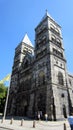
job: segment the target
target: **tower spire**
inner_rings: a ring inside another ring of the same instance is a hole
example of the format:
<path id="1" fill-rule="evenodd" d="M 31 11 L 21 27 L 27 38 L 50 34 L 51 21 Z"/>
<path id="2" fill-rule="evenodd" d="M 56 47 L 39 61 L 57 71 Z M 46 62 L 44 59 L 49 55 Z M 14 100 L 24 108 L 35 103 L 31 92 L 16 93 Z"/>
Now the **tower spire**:
<path id="1" fill-rule="evenodd" d="M 28 33 L 26 33 L 22 41 L 22 42 L 27 44 L 28 45 L 32 46 L 33 48 L 33 46 L 27 34 Z"/>

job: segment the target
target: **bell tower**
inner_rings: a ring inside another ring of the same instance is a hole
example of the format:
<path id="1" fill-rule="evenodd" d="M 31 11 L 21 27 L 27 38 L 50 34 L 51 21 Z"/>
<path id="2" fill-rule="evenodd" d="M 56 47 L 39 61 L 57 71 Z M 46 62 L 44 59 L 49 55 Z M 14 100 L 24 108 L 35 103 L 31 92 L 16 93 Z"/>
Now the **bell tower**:
<path id="1" fill-rule="evenodd" d="M 45 64 L 45 69 L 43 65 L 43 69 L 45 74 L 45 83 L 46 83 L 44 87 L 45 87 L 46 91 L 45 98 L 46 103 L 45 112 L 46 113 L 49 115 L 49 119 L 54 119 L 54 120 L 66 117 L 69 113 L 68 106 L 68 101 L 67 88 L 66 84 L 67 78 L 66 64 L 66 60 L 64 55 L 63 40 L 61 32 L 61 28 L 55 21 L 48 13 L 47 10 L 45 15 L 39 24 L 35 29 L 35 59 L 40 62 Z M 38 64 L 37 66 L 39 66 Z"/>
<path id="2" fill-rule="evenodd" d="M 16 100 L 17 97 L 15 96 L 19 94 L 17 94 L 19 87 L 19 79 L 20 73 L 19 75 L 21 68 L 22 70 L 22 64 L 24 64 L 24 59 L 26 56 L 28 54 L 33 56 L 34 52 L 34 48 L 33 45 L 30 40 L 27 34 L 25 34 L 24 38 L 22 40 L 19 45 L 15 48 L 15 53 L 13 66 L 12 71 L 11 79 L 10 88 L 9 103 L 7 111 L 7 113 L 11 114 L 9 115 L 14 115 L 16 112 L 15 113 L 16 109 L 16 102 L 17 98 Z"/>
<path id="3" fill-rule="evenodd" d="M 64 54 L 63 41 L 62 35 L 61 32 L 61 28 L 50 16 L 48 19 L 48 23 L 49 31 L 48 29 L 49 38 L 49 42 L 50 58 L 50 62 L 51 78 L 51 84 L 53 95 L 51 105 L 51 110 L 53 114 L 54 118 L 58 119 L 62 118 L 66 118 L 69 113 L 68 106 L 68 96 L 66 83 L 67 79 L 66 61 Z"/>

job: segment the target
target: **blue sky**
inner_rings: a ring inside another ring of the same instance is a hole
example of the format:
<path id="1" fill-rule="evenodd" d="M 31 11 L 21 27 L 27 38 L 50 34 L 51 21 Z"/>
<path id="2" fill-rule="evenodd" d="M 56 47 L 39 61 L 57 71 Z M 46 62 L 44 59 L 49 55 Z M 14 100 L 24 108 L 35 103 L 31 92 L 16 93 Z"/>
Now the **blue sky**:
<path id="1" fill-rule="evenodd" d="M 73 40 L 73 0 L 0 0 L 0 80 L 5 77 L 8 73 L 11 73 L 13 64 L 13 60 L 16 46 L 18 45 L 24 36 L 27 31 L 28 36 L 34 45 L 35 36 L 35 32 L 34 30 L 37 25 L 45 14 L 45 10 L 47 9 L 49 14 L 55 19 L 57 23 L 61 25 L 62 29 L 63 42 L 65 50 L 65 54 L 67 61 L 67 68 L 69 72 L 73 74 L 73 42 L 72 44 Z"/>

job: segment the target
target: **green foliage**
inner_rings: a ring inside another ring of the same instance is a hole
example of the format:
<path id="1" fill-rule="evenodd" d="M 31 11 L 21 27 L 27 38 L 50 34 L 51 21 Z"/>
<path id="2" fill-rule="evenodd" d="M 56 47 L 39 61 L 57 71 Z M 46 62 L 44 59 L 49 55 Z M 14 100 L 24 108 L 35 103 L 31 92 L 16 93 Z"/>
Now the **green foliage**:
<path id="1" fill-rule="evenodd" d="M 4 84 L 0 84 L 0 113 L 3 113 L 5 104 L 7 92 L 7 86 L 6 88 Z"/>

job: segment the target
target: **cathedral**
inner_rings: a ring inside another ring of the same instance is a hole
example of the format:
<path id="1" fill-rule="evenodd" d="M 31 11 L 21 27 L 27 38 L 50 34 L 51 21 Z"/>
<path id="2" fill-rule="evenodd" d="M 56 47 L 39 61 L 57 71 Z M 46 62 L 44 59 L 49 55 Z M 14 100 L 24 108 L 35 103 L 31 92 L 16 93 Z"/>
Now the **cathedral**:
<path id="1" fill-rule="evenodd" d="M 47 11 L 46 11 L 45 15 L 35 29 L 35 46 L 32 44 L 27 34 L 25 35 L 23 39 L 15 49 L 15 53 L 13 65 L 12 70 L 9 95 L 7 110 L 7 115 L 14 116 L 18 116 L 34 118 L 38 116 L 37 115 L 39 112 L 41 114 L 41 118 L 44 119 L 44 114 L 48 114 L 48 120 L 58 120 L 66 118 L 73 112 L 73 76 L 67 72 L 66 60 L 64 52 L 63 41 L 61 30 L 61 26 L 49 15 Z"/>

